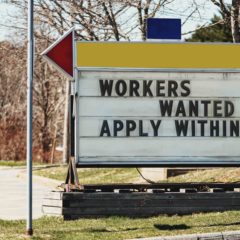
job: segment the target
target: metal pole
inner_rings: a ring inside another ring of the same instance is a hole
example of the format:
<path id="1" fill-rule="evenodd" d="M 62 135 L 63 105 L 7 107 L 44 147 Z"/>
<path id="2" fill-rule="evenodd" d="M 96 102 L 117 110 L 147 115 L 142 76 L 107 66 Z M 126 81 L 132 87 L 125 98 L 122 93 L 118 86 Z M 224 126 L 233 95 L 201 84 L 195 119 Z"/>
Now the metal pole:
<path id="1" fill-rule="evenodd" d="M 27 235 L 31 235 L 33 234 L 32 223 L 32 89 L 33 81 L 34 59 L 34 46 L 33 25 L 33 4 L 34 6 L 33 0 L 28 0 L 28 46 L 27 79 L 27 223 L 26 227 Z"/>
<path id="2" fill-rule="evenodd" d="M 63 163 L 68 163 L 69 157 L 69 103 L 70 87 L 70 83 L 68 79 L 66 82 L 66 86 L 65 103 L 64 121 L 63 144 Z"/>

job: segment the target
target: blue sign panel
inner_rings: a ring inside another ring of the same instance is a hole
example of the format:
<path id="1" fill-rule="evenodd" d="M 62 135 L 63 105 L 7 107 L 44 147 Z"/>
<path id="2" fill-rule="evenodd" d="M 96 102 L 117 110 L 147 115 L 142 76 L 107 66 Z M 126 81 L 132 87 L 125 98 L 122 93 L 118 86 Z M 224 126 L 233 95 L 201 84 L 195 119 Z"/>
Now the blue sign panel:
<path id="1" fill-rule="evenodd" d="M 147 19 L 147 38 L 150 39 L 171 39 L 180 40 L 181 38 L 181 19 L 176 19 L 158 18 L 151 18 Z"/>

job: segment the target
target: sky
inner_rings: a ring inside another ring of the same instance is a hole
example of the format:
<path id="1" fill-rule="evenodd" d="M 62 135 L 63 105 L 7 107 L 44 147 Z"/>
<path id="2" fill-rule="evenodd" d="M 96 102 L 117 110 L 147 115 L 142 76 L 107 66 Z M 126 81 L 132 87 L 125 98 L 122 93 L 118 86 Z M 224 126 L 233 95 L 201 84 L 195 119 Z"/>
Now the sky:
<path id="1" fill-rule="evenodd" d="M 199 25 L 203 25 L 208 23 L 213 15 L 217 13 L 217 9 L 210 0 L 176 0 L 173 5 L 169 5 L 158 13 L 157 17 L 172 18 L 179 18 L 184 22 L 186 18 L 192 11 L 193 7 L 192 2 L 194 2 L 199 5 L 199 11 L 195 12 L 182 27 L 182 33 L 192 32 Z M 0 41 L 12 38 L 11 37 L 11 30 L 2 25 L 9 25 L 9 15 L 17 16 L 18 14 L 15 8 L 10 5 L 6 3 L 1 3 L 1 0 L 0 1 Z M 182 36 L 184 37 L 188 37 L 192 34 Z M 230 2 L 230 0 L 225 0 L 225 2 Z"/>
<path id="2" fill-rule="evenodd" d="M 13 7 L 12 7 L 8 4 L 4 3 L 0 3 L 0 37 L 0 41 L 7 39 L 9 34 L 9 30 L 7 29 L 3 26 L 1 24 L 7 24 L 9 19 L 8 15 L 11 14 L 9 15 L 15 14 L 16 11 L 15 11 Z"/>

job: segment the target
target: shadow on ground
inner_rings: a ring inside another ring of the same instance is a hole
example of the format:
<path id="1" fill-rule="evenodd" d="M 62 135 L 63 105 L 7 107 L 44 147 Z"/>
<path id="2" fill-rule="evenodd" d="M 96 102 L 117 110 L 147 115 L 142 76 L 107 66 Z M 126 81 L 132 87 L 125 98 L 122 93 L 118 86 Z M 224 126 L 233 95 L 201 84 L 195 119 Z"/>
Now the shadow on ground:
<path id="1" fill-rule="evenodd" d="M 192 228 L 184 224 L 171 225 L 165 224 L 154 224 L 154 227 L 158 229 L 159 230 L 184 230 Z"/>

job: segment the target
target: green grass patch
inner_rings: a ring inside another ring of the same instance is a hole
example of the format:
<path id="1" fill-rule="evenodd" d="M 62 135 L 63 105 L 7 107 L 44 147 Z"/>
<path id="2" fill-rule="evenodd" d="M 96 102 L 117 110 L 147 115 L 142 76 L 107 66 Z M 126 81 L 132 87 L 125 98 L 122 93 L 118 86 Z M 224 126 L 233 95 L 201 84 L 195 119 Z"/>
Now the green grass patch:
<path id="1" fill-rule="evenodd" d="M 34 236 L 32 239 L 45 240 L 76 240 L 113 240 L 128 239 L 135 238 L 156 236 L 177 235 L 183 234 L 202 233 L 222 231 L 240 230 L 240 212 L 234 211 L 226 211 L 228 212 L 218 213 L 197 214 L 182 216 L 171 216 L 161 215 L 157 217 L 145 218 L 137 218 L 133 219 L 124 217 L 115 217 L 92 219 L 83 219 L 75 221 L 65 221 L 61 218 L 53 217 L 44 217 L 33 222 Z M 25 221 L 6 221 L 0 220 L 0 239 L 6 239 L 10 240 L 21 239 L 25 239 Z"/>
<path id="2" fill-rule="evenodd" d="M 22 166 L 26 166 L 26 161 L 12 161 L 0 160 L 0 166 L 13 167 Z"/>
<path id="3" fill-rule="evenodd" d="M 114 183 L 129 183 L 134 182 L 139 178 L 139 174 L 135 168 L 90 168 L 92 169 L 87 168 L 85 169 L 77 169 L 79 178 L 81 184 L 93 184 Z M 55 167 L 38 170 L 34 171 L 34 174 L 62 181 L 64 181 L 66 177 L 67 171 L 67 166 L 63 166 L 59 167 Z"/>
<path id="4" fill-rule="evenodd" d="M 110 240 L 127 239 L 145 237 L 178 235 L 185 234 L 240 230 L 240 211 L 228 211 L 224 212 L 195 214 L 182 216 L 171 216 L 161 215 L 157 217 L 143 218 L 111 217 L 107 218 L 87 219 L 83 219 L 75 221 L 64 221 L 59 217 L 44 217 L 34 221 L 34 236 L 32 239 L 56 240 L 54 239 L 75 240 Z M 78 169 L 79 181 L 84 184 L 101 183 L 126 183 L 139 181 L 140 178 L 135 168 L 95 168 L 91 169 Z M 168 182 L 235 182 L 240 180 L 240 170 L 236 168 L 221 168 L 217 169 L 200 170 L 167 179 Z M 4 221 L 0 220 L 0 239 L 25 239 L 25 221 Z M 34 171 L 34 174 L 63 181 L 66 177 L 67 167 L 62 166 L 60 167 L 53 167 Z"/>
<path id="5" fill-rule="evenodd" d="M 90 169 L 89 168 L 85 169 L 78 169 L 78 174 L 81 184 L 108 183 L 124 183 L 145 182 L 139 175 L 135 168 L 94 168 Z M 182 175 L 171 177 L 163 182 L 176 182 L 180 183 L 183 182 L 221 182 L 225 183 L 234 182 L 240 182 L 240 168 L 215 168 L 213 169 L 192 171 Z M 58 180 L 64 181 L 66 176 L 67 170 L 67 166 L 61 166 L 59 167 L 53 167 L 34 171 L 34 174 Z"/>
<path id="6" fill-rule="evenodd" d="M 221 182 L 225 183 L 236 182 L 240 182 L 240 169 L 238 168 L 213 168 L 215 169 L 202 170 L 198 170 L 189 172 L 186 174 L 168 178 L 167 182 Z"/>
<path id="7" fill-rule="evenodd" d="M 16 161 L 10 160 L 0 160 L 0 166 L 7 167 L 26 167 L 26 163 L 27 164 L 25 160 Z M 37 162 L 34 161 L 33 164 L 33 166 L 38 166 L 47 165 L 49 164 Z M 50 164 L 49 166 L 51 166 Z"/>

